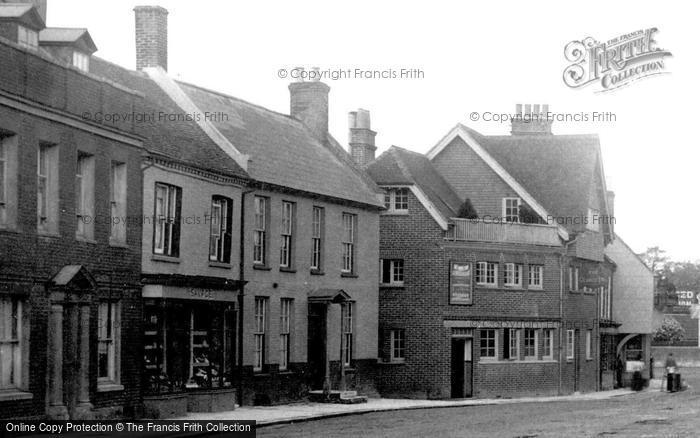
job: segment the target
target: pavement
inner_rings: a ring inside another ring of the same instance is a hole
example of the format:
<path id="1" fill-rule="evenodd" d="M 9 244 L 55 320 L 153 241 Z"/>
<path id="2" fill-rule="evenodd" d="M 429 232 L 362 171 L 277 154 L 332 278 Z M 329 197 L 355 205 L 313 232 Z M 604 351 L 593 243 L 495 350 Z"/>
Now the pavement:
<path id="1" fill-rule="evenodd" d="M 265 426 L 360 414 L 385 411 L 428 409 L 472 406 L 501 405 L 524 403 L 540 403 L 570 401 L 603 400 L 636 393 L 627 388 L 613 390 L 558 396 L 487 399 L 427 400 L 403 399 L 369 398 L 367 403 L 359 404 L 299 403 L 271 406 L 249 406 L 239 407 L 232 411 L 197 413 L 189 413 L 184 417 L 176 418 L 172 420 L 255 420 L 258 426 Z M 651 382 L 647 391 L 659 391 L 661 380 L 656 380 Z"/>

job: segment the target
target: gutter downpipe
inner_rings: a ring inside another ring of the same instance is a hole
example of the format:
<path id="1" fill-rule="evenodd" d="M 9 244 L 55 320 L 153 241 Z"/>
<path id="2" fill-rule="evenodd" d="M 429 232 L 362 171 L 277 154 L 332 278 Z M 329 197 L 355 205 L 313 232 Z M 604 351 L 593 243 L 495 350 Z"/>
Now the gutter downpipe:
<path id="1" fill-rule="evenodd" d="M 564 323 L 563 311 L 564 289 L 564 259 L 568 254 L 569 246 L 576 241 L 577 237 L 572 240 L 564 244 L 564 251 L 560 256 L 559 262 L 560 266 L 560 286 L 559 309 L 560 324 L 559 347 L 559 371 L 558 394 L 562 396 L 562 381 L 563 361 L 564 353 L 563 349 L 565 332 L 563 327 Z"/>
<path id="2" fill-rule="evenodd" d="M 244 321 L 243 317 L 244 313 L 243 309 L 244 299 L 245 271 L 244 267 L 245 247 L 244 243 L 245 233 L 245 195 L 253 192 L 255 190 L 242 190 L 241 195 L 240 222 L 239 241 L 239 281 L 241 282 L 237 299 L 238 310 L 237 321 L 238 325 L 237 329 L 238 333 L 237 338 L 238 345 L 237 352 L 237 372 L 238 376 L 237 389 L 237 399 L 239 407 L 243 405 L 243 339 Z"/>

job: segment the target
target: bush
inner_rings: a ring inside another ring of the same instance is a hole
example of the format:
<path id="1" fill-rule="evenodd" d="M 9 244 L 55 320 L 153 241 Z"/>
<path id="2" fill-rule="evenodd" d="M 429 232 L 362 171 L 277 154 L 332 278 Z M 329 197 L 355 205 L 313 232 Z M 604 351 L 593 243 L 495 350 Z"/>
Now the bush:
<path id="1" fill-rule="evenodd" d="M 478 215 L 469 198 L 467 198 L 463 203 L 460 208 L 457 215 L 458 218 L 467 219 L 477 219 Z"/>
<path id="2" fill-rule="evenodd" d="M 653 340 L 656 341 L 672 343 L 678 342 L 684 339 L 685 335 L 685 330 L 675 318 L 667 315 L 663 320 L 661 326 L 656 329 L 653 336 Z"/>

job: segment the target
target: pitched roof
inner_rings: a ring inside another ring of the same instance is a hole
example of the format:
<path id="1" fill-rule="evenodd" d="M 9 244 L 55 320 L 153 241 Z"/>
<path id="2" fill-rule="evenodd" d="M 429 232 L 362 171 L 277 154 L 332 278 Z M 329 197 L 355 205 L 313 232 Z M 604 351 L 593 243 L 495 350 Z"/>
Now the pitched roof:
<path id="1" fill-rule="evenodd" d="M 202 128 L 186 114 L 157 84 L 144 73 L 126 69 L 94 56 L 91 63 L 91 73 L 108 79 L 144 94 L 143 107 L 134 109 L 134 114 L 144 116 L 136 122 L 136 133 L 144 137 L 144 147 L 150 152 L 207 171 L 233 177 L 248 178 L 248 174 L 204 132 Z"/>
<path id="2" fill-rule="evenodd" d="M 332 145 L 317 139 L 303 123 L 288 115 L 275 112 L 237 98 L 182 82 L 177 82 L 180 87 L 202 112 L 219 113 L 223 115 L 212 120 L 215 127 L 240 151 L 250 157 L 247 170 L 251 177 L 262 182 L 307 192 L 379 207 L 383 206 L 372 187 L 364 181 L 359 172 L 338 156 Z"/>
<path id="3" fill-rule="evenodd" d="M 40 29 L 45 27 L 44 21 L 39 13 L 32 4 L 24 3 L 0 3 L 0 19 L 21 19 L 22 23 L 30 26 L 36 29 Z"/>
<path id="4" fill-rule="evenodd" d="M 416 185 L 426 195 L 428 199 L 441 215 L 446 220 L 456 215 L 463 202 L 446 180 L 437 172 L 432 163 L 425 155 L 407 150 L 396 146 L 393 146 L 368 165 L 367 171 L 378 185 Z"/>
<path id="5" fill-rule="evenodd" d="M 41 44 L 67 44 L 78 45 L 81 49 L 93 54 L 97 49 L 87 29 L 83 28 L 45 28 L 39 32 L 39 40 Z"/>
<path id="6" fill-rule="evenodd" d="M 486 136 L 467 128 L 476 141 L 552 215 L 570 217 L 577 216 L 587 211 L 590 192 L 600 160 L 600 147 L 598 135 L 524 135 Z M 602 202 L 605 203 L 605 198 L 602 194 Z"/>

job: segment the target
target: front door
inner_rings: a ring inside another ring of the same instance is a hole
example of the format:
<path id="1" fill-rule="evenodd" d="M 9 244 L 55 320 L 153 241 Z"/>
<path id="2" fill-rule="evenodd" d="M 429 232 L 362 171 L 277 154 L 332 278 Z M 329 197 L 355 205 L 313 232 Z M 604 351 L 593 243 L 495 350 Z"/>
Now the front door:
<path id="1" fill-rule="evenodd" d="M 472 351 L 473 338 L 465 338 L 464 360 L 465 378 L 464 393 L 464 397 L 472 397 L 473 393 L 473 374 L 472 355 Z"/>
<path id="2" fill-rule="evenodd" d="M 322 389 L 324 382 L 326 371 L 326 343 L 327 331 L 326 327 L 327 311 L 327 304 L 323 303 L 314 303 L 308 305 L 308 334 L 307 353 L 310 381 L 312 389 Z"/>
<path id="3" fill-rule="evenodd" d="M 451 343 L 451 398 L 464 398 L 472 396 L 473 388 L 472 345 L 472 338 L 452 338 Z"/>
<path id="4" fill-rule="evenodd" d="M 77 418 L 76 408 L 79 401 L 79 392 L 81 360 L 80 353 L 80 305 L 72 304 L 64 306 L 64 316 L 63 321 L 64 325 L 63 332 L 63 393 L 64 403 L 69 412 L 70 418 Z"/>

